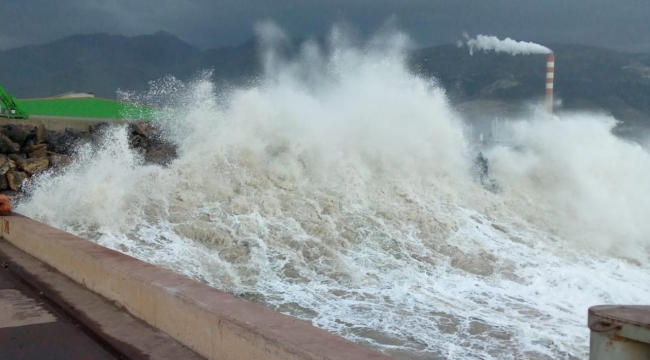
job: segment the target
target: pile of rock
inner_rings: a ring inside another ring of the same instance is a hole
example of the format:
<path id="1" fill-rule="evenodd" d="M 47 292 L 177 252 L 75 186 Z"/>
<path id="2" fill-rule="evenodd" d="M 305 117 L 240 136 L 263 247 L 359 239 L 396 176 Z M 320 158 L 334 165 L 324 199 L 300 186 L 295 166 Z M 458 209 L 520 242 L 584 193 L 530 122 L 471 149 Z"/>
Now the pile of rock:
<path id="1" fill-rule="evenodd" d="M 44 126 L 16 125 L 8 124 L 0 127 L 0 190 L 7 190 L 20 191 L 25 181 L 32 176 L 52 168 L 56 169 L 65 167 L 74 161 L 75 149 L 82 144 L 97 143 L 101 137 L 102 133 L 112 125 L 106 123 L 100 123 L 89 127 L 89 131 L 85 132 L 69 128 L 59 131 L 48 130 Z M 176 147 L 163 139 L 160 129 L 156 127 L 154 123 L 130 123 L 127 127 L 131 147 L 141 153 L 147 162 L 164 165 L 176 156 Z"/>

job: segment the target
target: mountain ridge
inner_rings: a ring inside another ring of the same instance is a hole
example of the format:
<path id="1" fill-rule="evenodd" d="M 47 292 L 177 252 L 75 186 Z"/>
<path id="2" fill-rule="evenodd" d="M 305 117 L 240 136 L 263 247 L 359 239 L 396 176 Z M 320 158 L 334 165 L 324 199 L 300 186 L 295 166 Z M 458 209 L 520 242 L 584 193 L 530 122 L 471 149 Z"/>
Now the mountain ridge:
<path id="1" fill-rule="evenodd" d="M 118 90 L 141 91 L 148 90 L 149 82 L 171 75 L 183 80 L 188 79 L 205 69 L 212 69 L 215 80 L 237 85 L 261 75 L 256 39 L 250 39 L 239 46 L 226 46 L 201 50 L 167 32 L 158 32 L 154 34 L 130 37 L 100 33 L 71 36 L 41 45 L 32 45 L 0 51 L 0 83 L 17 98 L 44 97 L 72 91 L 92 92 L 100 97 L 115 98 Z M 556 53 L 556 97 L 561 100 L 563 108 L 573 110 L 585 109 L 606 111 L 627 122 L 650 124 L 650 54 L 633 54 L 585 45 L 565 44 L 547 44 Z M 451 100 L 458 103 L 484 103 L 501 104 L 499 112 L 512 113 L 519 105 L 543 97 L 545 77 L 545 55 L 516 56 L 481 52 L 470 55 L 467 50 L 450 44 L 410 50 L 408 61 L 412 71 L 426 77 L 435 77 L 445 88 Z M 484 113 L 484 109 L 476 112 L 477 116 Z"/>

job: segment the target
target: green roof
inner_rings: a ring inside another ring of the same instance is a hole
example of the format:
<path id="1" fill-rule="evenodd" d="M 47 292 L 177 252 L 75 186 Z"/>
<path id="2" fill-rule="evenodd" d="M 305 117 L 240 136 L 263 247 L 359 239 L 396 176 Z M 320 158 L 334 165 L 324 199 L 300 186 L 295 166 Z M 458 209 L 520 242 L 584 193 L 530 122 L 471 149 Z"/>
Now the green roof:
<path id="1" fill-rule="evenodd" d="M 42 99 L 25 99 L 17 101 L 19 107 L 31 116 L 41 115 L 46 116 L 73 117 L 133 120 L 151 120 L 155 118 L 155 108 L 99 98 L 44 98 Z"/>

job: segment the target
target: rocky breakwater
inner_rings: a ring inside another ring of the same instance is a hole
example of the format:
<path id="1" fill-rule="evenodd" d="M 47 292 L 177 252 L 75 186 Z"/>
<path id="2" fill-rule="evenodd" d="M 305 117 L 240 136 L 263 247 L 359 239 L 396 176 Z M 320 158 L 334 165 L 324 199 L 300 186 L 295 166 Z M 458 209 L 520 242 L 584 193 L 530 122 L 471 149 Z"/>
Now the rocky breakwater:
<path id="1" fill-rule="evenodd" d="M 0 127 L 0 191 L 20 192 L 28 179 L 44 171 L 55 171 L 61 169 L 75 161 L 75 153 L 80 145 L 88 144 L 93 145 L 98 144 L 101 139 L 102 134 L 113 126 L 108 123 L 100 123 L 89 127 L 87 132 L 71 129 L 56 131 L 46 129 L 43 125 L 37 126 L 8 124 Z M 146 162 L 164 165 L 176 156 L 176 147 L 163 139 L 161 131 L 154 123 L 132 123 L 127 125 L 130 147 L 141 154 Z"/>

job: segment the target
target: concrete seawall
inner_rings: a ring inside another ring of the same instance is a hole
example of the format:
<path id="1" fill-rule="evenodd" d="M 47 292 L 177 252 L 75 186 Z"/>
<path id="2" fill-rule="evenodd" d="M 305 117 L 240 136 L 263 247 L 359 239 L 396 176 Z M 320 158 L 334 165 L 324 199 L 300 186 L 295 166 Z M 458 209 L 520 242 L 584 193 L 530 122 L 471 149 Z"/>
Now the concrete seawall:
<path id="1" fill-rule="evenodd" d="M 187 346 L 209 359 L 256 360 L 261 359 L 280 360 L 373 359 L 382 360 L 391 358 L 314 327 L 307 323 L 276 312 L 197 282 L 186 277 L 144 262 L 20 215 L 2 217 L 2 237 L 15 246 L 56 269 L 96 293 L 116 302 L 132 314 L 168 334 Z"/>
<path id="2" fill-rule="evenodd" d="M 112 124 L 121 124 L 129 122 L 121 119 L 90 118 L 74 117 L 46 116 L 44 115 L 31 115 L 29 119 L 26 120 L 22 119 L 14 119 L 0 118 L 0 125 L 11 124 L 36 126 L 43 125 L 49 130 L 60 131 L 66 128 L 70 128 L 81 131 L 87 132 L 90 125 L 92 125 L 104 122 L 108 122 Z"/>

